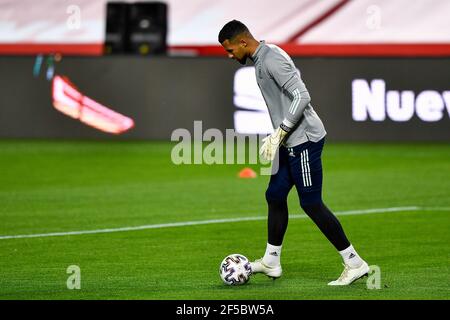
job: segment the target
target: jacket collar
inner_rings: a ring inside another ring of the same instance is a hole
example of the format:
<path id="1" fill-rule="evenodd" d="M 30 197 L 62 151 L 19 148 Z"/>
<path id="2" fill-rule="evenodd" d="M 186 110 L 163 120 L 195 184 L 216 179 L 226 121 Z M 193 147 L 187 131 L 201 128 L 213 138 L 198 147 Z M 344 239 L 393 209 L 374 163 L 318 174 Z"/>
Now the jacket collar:
<path id="1" fill-rule="evenodd" d="M 251 60 L 255 63 L 259 60 L 265 50 L 263 50 L 266 45 L 265 42 L 265 40 L 261 40 L 257 48 L 251 57 Z"/>

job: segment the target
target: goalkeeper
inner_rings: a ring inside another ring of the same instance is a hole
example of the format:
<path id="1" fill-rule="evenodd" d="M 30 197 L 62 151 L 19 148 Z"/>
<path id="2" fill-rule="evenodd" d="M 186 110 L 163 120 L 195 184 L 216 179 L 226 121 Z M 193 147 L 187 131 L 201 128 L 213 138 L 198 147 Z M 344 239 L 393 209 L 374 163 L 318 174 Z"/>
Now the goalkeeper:
<path id="1" fill-rule="evenodd" d="M 347 238 L 339 221 L 322 201 L 322 171 L 321 156 L 326 132 L 322 122 L 310 103 L 310 96 L 301 77 L 292 60 L 283 50 L 276 46 L 257 41 L 251 34 L 246 26 L 236 19 L 227 23 L 219 33 L 218 39 L 230 58 L 237 60 L 240 64 L 245 64 L 248 58 L 254 62 L 257 82 L 264 98 L 275 130 L 273 134 L 265 138 L 260 151 L 261 155 L 268 160 L 274 160 L 277 155 L 279 162 L 278 170 L 272 173 L 265 196 L 268 204 L 268 243 L 263 257 L 251 263 L 253 273 L 263 273 L 272 278 L 279 278 L 282 273 L 280 258 L 283 239 L 288 223 L 287 196 L 295 184 L 302 208 L 341 255 L 344 263 L 344 270 L 338 279 L 329 283 L 329 285 L 348 285 L 367 274 L 369 270 L 368 264 L 360 257 Z"/>

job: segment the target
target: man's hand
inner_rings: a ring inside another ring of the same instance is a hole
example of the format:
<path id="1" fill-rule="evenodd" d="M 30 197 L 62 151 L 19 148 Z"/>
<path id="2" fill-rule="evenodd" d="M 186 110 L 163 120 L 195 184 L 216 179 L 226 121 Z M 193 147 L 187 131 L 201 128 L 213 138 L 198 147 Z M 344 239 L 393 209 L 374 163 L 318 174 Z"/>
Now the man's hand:
<path id="1" fill-rule="evenodd" d="M 272 161 L 275 157 L 276 152 L 280 144 L 282 143 L 288 132 L 287 132 L 279 127 L 275 130 L 275 132 L 263 139 L 263 144 L 260 149 L 260 154 L 264 159 Z"/>

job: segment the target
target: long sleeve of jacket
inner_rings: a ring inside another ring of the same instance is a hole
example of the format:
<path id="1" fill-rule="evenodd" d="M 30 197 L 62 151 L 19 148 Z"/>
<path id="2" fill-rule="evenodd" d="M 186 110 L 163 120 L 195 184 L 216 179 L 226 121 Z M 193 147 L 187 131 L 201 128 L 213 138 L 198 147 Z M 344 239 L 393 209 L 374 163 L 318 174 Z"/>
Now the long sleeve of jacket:
<path id="1" fill-rule="evenodd" d="M 291 102 L 289 109 L 285 115 L 282 125 L 283 128 L 288 131 L 294 127 L 300 120 L 307 105 L 310 103 L 311 99 L 304 83 L 301 78 L 298 70 L 281 55 L 277 55 L 275 58 L 270 60 L 266 67 L 269 74 L 285 94 L 290 98 Z"/>

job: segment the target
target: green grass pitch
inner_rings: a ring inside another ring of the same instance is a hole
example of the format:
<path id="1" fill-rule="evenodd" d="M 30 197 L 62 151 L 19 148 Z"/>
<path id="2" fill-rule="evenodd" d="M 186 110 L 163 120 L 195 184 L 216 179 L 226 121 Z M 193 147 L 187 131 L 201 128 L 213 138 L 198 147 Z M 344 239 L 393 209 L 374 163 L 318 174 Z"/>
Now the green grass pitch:
<path id="1" fill-rule="evenodd" d="M 266 220 L 195 225 L 118 232 L 45 237 L 0 239 L 0 299 L 247 299 L 449 299 L 450 187 L 450 146 L 443 144 L 337 144 L 327 143 L 323 154 L 324 176 L 324 200 L 334 212 L 380 208 L 419 207 L 403 211 L 340 216 L 340 220 L 351 242 L 369 264 L 379 266 L 381 271 L 381 289 L 368 291 L 364 278 L 348 287 L 328 287 L 327 283 L 339 276 L 342 270 L 341 258 L 309 219 L 290 219 L 282 255 L 283 277 L 274 281 L 262 275 L 253 275 L 247 285 L 232 288 L 221 283 L 218 272 L 219 263 L 229 253 L 241 253 L 252 259 L 259 258 L 264 252 L 266 240 Z M 172 144 L 159 142 L 115 142 L 0 140 L 0 236 L 22 235 L 128 227 L 189 221 L 266 216 L 265 191 L 269 177 L 261 176 L 255 179 L 237 179 L 237 173 L 244 165 L 173 165 L 170 158 Z M 69 276 L 66 271 L 69 265 L 78 265 L 81 271 L 81 290 L 69 290 L 65 284 Z M 294 189 L 289 196 L 290 214 L 302 214 Z"/>

